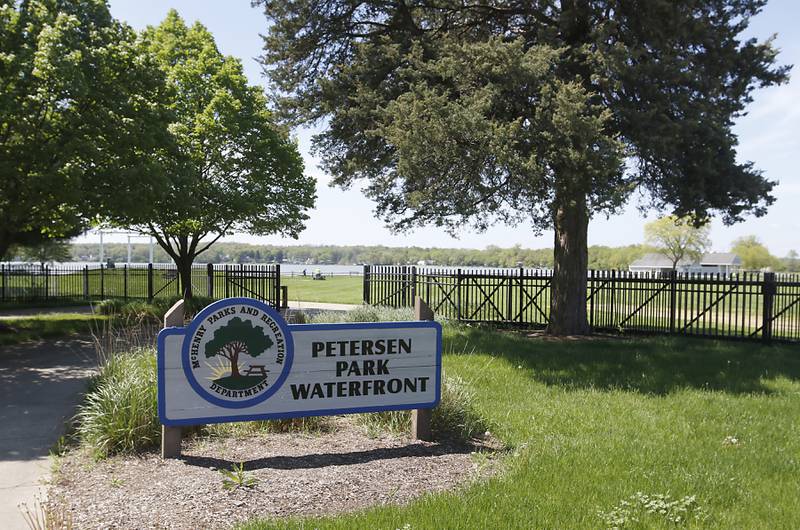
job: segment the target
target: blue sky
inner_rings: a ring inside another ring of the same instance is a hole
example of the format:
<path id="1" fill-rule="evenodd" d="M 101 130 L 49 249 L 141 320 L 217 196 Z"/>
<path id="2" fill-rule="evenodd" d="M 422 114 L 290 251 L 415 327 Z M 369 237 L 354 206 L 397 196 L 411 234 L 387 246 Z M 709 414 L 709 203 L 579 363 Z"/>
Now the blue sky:
<path id="1" fill-rule="evenodd" d="M 752 218 L 727 228 L 718 221 L 713 222 L 711 236 L 714 250 L 727 250 L 734 239 L 743 235 L 756 234 L 774 254 L 782 256 L 792 249 L 800 250 L 800 177 L 797 170 L 800 153 L 800 73 L 796 72 L 789 84 L 758 91 L 747 115 L 738 121 L 735 130 L 740 139 L 739 154 L 741 160 L 752 160 L 769 178 L 780 182 L 775 194 L 778 199 L 764 218 Z M 483 233 L 465 230 L 455 239 L 440 229 L 428 228 L 401 235 L 391 234 L 373 214 L 373 204 L 362 196 L 358 189 L 344 191 L 328 186 L 329 177 L 317 167 L 317 162 L 309 153 L 311 131 L 297 131 L 308 174 L 315 176 L 318 182 L 318 201 L 305 230 L 298 241 L 276 237 L 233 236 L 226 239 L 245 242 L 283 244 L 380 244 L 392 246 L 416 246 L 484 248 L 488 245 L 507 247 L 517 244 L 527 248 L 552 247 L 553 233 L 548 231 L 536 237 L 528 227 L 494 227 Z M 250 0 L 110 0 L 112 15 L 138 29 L 161 22 L 170 8 L 175 8 L 188 23 L 198 20 L 211 30 L 221 51 L 242 59 L 246 73 L 253 84 L 265 84 L 255 59 L 260 53 L 262 44 L 259 34 L 265 32 L 266 20 L 259 11 L 250 7 Z M 800 32 L 793 31 L 800 17 L 800 3 L 795 0 L 771 0 L 762 13 L 752 21 L 749 34 L 762 40 L 777 32 L 777 45 L 781 50 L 781 64 L 800 64 Z M 641 242 L 643 238 L 643 224 L 656 216 L 643 217 L 637 209 L 635 197 L 624 213 L 610 218 L 593 219 L 589 228 L 589 244 L 617 246 Z M 122 236 L 109 239 L 123 241 Z"/>

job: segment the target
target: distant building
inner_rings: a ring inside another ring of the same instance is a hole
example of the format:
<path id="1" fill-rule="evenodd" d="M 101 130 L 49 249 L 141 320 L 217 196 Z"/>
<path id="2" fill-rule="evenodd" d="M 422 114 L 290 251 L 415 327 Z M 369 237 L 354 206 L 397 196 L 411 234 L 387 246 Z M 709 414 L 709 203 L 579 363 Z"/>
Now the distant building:
<path id="1" fill-rule="evenodd" d="M 702 273 L 717 273 L 726 274 L 740 271 L 742 264 L 741 258 L 737 255 L 732 253 L 706 253 L 697 262 L 686 259 L 681 260 L 676 266 L 677 272 Z M 661 253 L 650 253 L 632 262 L 628 269 L 632 272 L 667 273 L 672 269 L 672 261 Z"/>
<path id="2" fill-rule="evenodd" d="M 708 253 L 703 255 L 699 263 L 693 264 L 687 272 L 729 273 L 738 272 L 742 267 L 742 261 L 740 257 L 733 253 Z"/>

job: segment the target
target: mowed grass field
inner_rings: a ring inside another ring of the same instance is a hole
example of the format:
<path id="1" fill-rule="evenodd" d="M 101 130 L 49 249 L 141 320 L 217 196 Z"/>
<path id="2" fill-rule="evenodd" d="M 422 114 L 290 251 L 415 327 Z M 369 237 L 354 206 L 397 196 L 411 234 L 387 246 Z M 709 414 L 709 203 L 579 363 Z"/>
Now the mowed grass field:
<path id="1" fill-rule="evenodd" d="M 253 521 L 242 528 L 398 529 L 561 528 L 800 528 L 800 348 L 682 338 L 551 340 L 448 324 L 445 329 L 445 372 L 464 378 L 475 391 L 478 410 L 489 420 L 492 433 L 509 448 L 501 458 L 503 470 L 492 478 L 453 492 L 429 495 L 403 507 L 383 506 L 349 515 L 302 519 Z"/>
<path id="2" fill-rule="evenodd" d="M 281 284 L 288 287 L 288 297 L 290 301 L 300 301 L 351 304 L 361 304 L 363 300 L 363 276 L 331 276 L 323 280 L 312 280 L 310 276 L 305 277 L 299 276 L 289 277 L 284 275 L 281 279 Z"/>

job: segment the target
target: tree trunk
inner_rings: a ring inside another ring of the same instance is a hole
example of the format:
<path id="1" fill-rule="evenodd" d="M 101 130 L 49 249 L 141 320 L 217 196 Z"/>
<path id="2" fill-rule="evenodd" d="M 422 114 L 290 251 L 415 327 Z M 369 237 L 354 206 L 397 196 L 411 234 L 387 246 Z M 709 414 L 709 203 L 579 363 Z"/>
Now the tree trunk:
<path id="1" fill-rule="evenodd" d="M 186 256 L 176 261 L 181 288 L 181 292 L 184 299 L 187 300 L 192 298 L 192 290 L 191 275 L 193 258 Z"/>
<path id="2" fill-rule="evenodd" d="M 3 234 L 0 234 L 0 261 L 6 260 L 6 254 L 10 248 L 11 244 L 10 238 Z"/>
<path id="3" fill-rule="evenodd" d="M 557 198 L 557 206 L 554 216 L 555 239 L 554 246 L 554 267 L 552 285 L 551 312 L 547 333 L 553 335 L 582 335 L 590 333 L 586 305 L 587 291 L 588 249 L 587 234 L 589 218 L 584 194 L 579 194 L 574 197 Z"/>
<path id="4" fill-rule="evenodd" d="M 231 355 L 231 377 L 239 377 L 240 375 L 238 364 L 238 352 L 236 352 Z"/>

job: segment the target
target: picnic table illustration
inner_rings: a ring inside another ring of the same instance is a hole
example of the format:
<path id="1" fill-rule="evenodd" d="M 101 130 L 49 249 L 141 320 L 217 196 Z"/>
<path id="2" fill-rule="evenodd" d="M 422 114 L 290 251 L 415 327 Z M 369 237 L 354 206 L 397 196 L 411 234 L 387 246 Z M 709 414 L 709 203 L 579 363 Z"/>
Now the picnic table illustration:
<path id="1" fill-rule="evenodd" d="M 269 371 L 265 367 L 265 365 L 254 365 L 250 364 L 247 368 L 243 375 L 249 376 L 250 375 L 260 375 L 266 377 Z"/>

